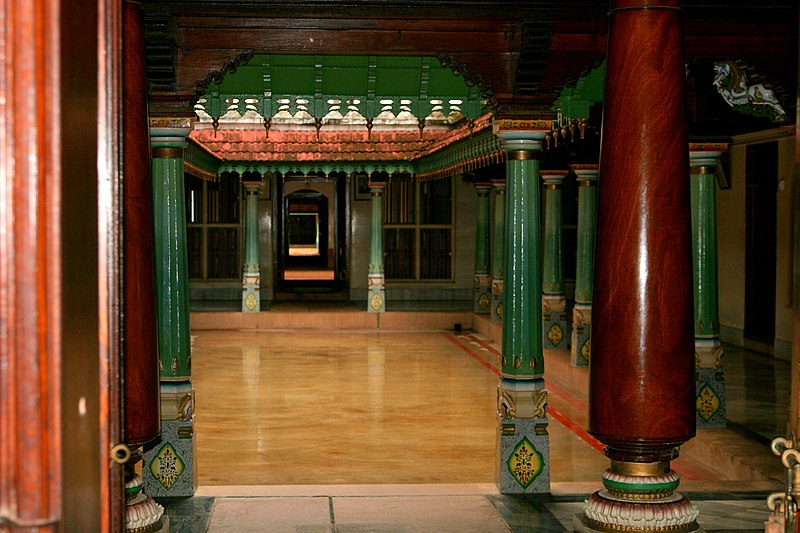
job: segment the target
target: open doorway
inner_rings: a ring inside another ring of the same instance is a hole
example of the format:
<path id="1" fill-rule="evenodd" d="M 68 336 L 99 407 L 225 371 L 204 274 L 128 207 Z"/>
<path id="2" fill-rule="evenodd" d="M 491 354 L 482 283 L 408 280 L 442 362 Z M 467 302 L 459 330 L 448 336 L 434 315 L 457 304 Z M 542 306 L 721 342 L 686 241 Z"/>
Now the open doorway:
<path id="1" fill-rule="evenodd" d="M 744 338 L 746 342 L 757 343 L 759 349 L 770 350 L 774 342 L 775 320 L 776 282 L 777 194 L 778 172 L 777 164 L 778 154 L 778 146 L 776 142 L 769 142 L 746 146 L 746 195 L 745 294 Z"/>
<path id="2" fill-rule="evenodd" d="M 346 244 L 346 211 L 344 177 L 317 178 L 309 176 L 286 176 L 282 182 L 282 194 L 278 246 L 278 285 L 283 296 L 301 292 L 337 292 L 344 288 L 346 283 L 345 256 Z"/>

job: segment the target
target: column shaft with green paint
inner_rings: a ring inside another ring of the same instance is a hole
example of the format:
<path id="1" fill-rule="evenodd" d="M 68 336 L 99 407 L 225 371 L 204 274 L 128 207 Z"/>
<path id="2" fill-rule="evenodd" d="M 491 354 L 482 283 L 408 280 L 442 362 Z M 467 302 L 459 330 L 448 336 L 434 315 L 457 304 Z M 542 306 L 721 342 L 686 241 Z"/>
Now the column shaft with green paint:
<path id="1" fill-rule="evenodd" d="M 697 379 L 696 388 L 697 428 L 717 428 L 726 426 L 726 401 L 724 377 L 722 363 L 723 350 L 719 336 L 717 265 L 716 198 L 716 168 L 721 152 L 699 149 L 690 149 L 693 265 L 696 372 Z"/>
<path id="2" fill-rule="evenodd" d="M 242 312 L 260 312 L 260 256 L 258 222 L 258 197 L 261 185 L 261 181 L 242 182 L 245 190 L 244 245 L 243 280 L 242 291 Z"/>
<path id="3" fill-rule="evenodd" d="M 489 272 L 490 247 L 489 234 L 489 193 L 491 189 L 491 183 L 475 183 L 477 195 L 476 218 L 476 229 L 474 286 L 474 312 L 480 314 L 488 314 L 491 310 L 491 284 Z"/>
<path id="4" fill-rule="evenodd" d="M 541 149 L 541 143 L 551 126 L 551 121 L 519 121 L 499 120 L 494 123 L 495 134 L 500 138 L 507 153 L 506 174 L 505 245 L 501 377 L 498 389 L 498 465 L 496 481 L 500 492 L 506 494 L 549 492 L 550 481 L 548 421 L 546 415 L 547 393 L 543 379 L 544 367 L 542 343 L 541 270 L 541 254 L 538 153 Z"/>
<path id="5" fill-rule="evenodd" d="M 542 320 L 544 336 L 542 345 L 546 349 L 566 349 L 567 340 L 566 300 L 563 285 L 562 227 L 562 185 L 568 171 L 564 170 L 549 170 L 540 172 L 544 183 L 545 201 L 544 253 L 541 303 L 543 312 Z"/>
<path id="6" fill-rule="evenodd" d="M 371 210 L 369 267 L 368 272 L 368 303 L 367 308 L 369 312 L 376 312 L 380 313 L 385 311 L 385 285 L 383 255 L 383 193 L 385 184 L 370 182 L 370 210 Z"/>
<path id="7" fill-rule="evenodd" d="M 189 314 L 188 279 L 183 149 L 186 145 L 185 138 L 191 130 L 191 121 L 179 119 L 152 119 L 151 126 L 152 167 L 155 229 L 155 270 L 159 351 L 160 356 L 161 438 L 145 451 L 143 474 L 146 492 L 153 496 L 193 496 L 197 486 L 197 473 L 194 467 L 194 403 L 191 376 L 191 348 Z M 165 122 L 168 126 L 153 125 Z"/>
<path id="8" fill-rule="evenodd" d="M 502 322 L 503 310 L 504 272 L 505 248 L 504 244 L 505 238 L 505 180 L 501 179 L 492 181 L 495 194 L 494 199 L 494 227 L 492 247 L 492 303 L 491 318 L 492 322 Z"/>
<path id="9" fill-rule="evenodd" d="M 575 302 L 573 310 L 573 317 L 570 361 L 572 366 L 588 366 L 591 354 L 591 320 L 594 273 L 594 259 L 597 194 L 598 165 L 578 164 L 571 166 L 578 180 L 578 211 L 577 232 Z"/>

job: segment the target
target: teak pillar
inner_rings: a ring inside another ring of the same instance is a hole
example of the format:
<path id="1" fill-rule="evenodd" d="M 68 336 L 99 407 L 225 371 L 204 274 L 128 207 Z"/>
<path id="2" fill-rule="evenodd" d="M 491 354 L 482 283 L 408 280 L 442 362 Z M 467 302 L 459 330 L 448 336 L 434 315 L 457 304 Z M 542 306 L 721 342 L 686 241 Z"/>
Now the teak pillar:
<path id="1" fill-rule="evenodd" d="M 501 377 L 498 389 L 497 473 L 495 477 L 500 492 L 504 494 L 550 492 L 549 442 L 546 413 L 547 397 L 543 376 L 544 372 L 542 338 L 540 242 L 539 165 L 538 157 L 542 141 L 551 128 L 551 120 L 496 120 L 493 127 L 507 153 L 506 176 L 507 201 L 505 225 L 505 284 L 503 314 Z"/>
<path id="2" fill-rule="evenodd" d="M 145 489 L 151 496 L 192 496 L 197 486 L 196 470 L 194 466 L 194 407 L 191 374 L 187 251 L 183 151 L 186 146 L 186 137 L 191 130 L 191 119 L 151 119 L 152 170 L 154 202 L 156 285 L 160 367 L 162 435 L 152 448 L 146 451 L 144 466 Z"/>
<path id="3" fill-rule="evenodd" d="M 476 222 L 475 265 L 473 290 L 474 294 L 473 303 L 473 311 L 478 314 L 488 314 L 491 310 L 491 283 L 489 273 L 489 255 L 490 250 L 489 231 L 489 193 L 491 189 L 491 183 L 476 183 L 475 188 L 477 193 Z"/>
<path id="4" fill-rule="evenodd" d="M 492 299 L 491 322 L 502 322 L 503 312 L 504 270 L 505 246 L 504 247 L 505 235 L 505 179 L 491 180 L 495 195 L 494 200 L 494 228 L 492 246 Z"/>
<path id="5" fill-rule="evenodd" d="M 543 349 L 561 349 L 566 347 L 567 326 L 566 313 L 566 300 L 563 285 L 562 238 L 562 186 L 568 170 L 544 170 L 540 172 L 545 188 L 545 214 L 543 279 L 541 301 L 543 312 Z"/>
<path id="6" fill-rule="evenodd" d="M 383 193 L 386 183 L 378 182 L 370 182 L 370 211 L 371 215 L 370 234 L 370 250 L 368 276 L 368 311 L 381 313 L 385 311 L 385 284 L 383 254 Z"/>
<path id="7" fill-rule="evenodd" d="M 694 317 L 696 372 L 696 407 L 698 428 L 717 428 L 726 426 L 725 387 L 722 360 L 723 350 L 719 336 L 720 332 L 718 306 L 716 210 L 716 167 L 721 154 L 726 145 L 704 145 L 690 144 L 690 168 L 692 219 L 692 243 L 694 270 Z"/>
<path id="8" fill-rule="evenodd" d="M 140 447 L 160 436 L 159 386 L 159 366 L 154 271 L 154 245 L 153 204 L 147 107 L 147 92 L 145 84 L 143 14 L 141 3 L 127 0 L 122 3 L 123 15 L 123 130 L 123 279 L 124 291 L 123 308 L 124 421 L 126 445 L 132 450 L 131 458 L 126 465 L 125 479 L 127 500 L 126 529 L 147 527 L 160 528 L 163 509 L 142 492 L 143 477 L 135 471 L 135 466 L 142 458 Z"/>
<path id="9" fill-rule="evenodd" d="M 634 530 L 651 531 L 697 531 L 697 509 L 684 497 L 674 492 L 680 480 L 670 468 L 670 461 L 677 457 L 679 447 L 695 435 L 695 392 L 690 203 L 685 103 L 685 77 L 680 1 L 614 0 L 610 12 L 605 97 L 601 153 L 596 266 L 595 274 L 593 346 L 590 376 L 589 432 L 606 445 L 611 465 L 603 476 L 604 488 L 588 498 L 581 520 L 586 531 Z"/>
<path id="10" fill-rule="evenodd" d="M 591 355 L 592 297 L 593 291 L 597 193 L 598 165 L 584 164 L 571 165 L 578 182 L 578 205 L 575 298 L 571 339 L 571 352 L 570 363 L 574 366 L 588 366 Z"/>
<path id="11" fill-rule="evenodd" d="M 242 181 L 245 191 L 244 244 L 245 248 L 244 253 L 242 290 L 242 312 L 251 313 L 260 312 L 260 260 L 258 218 L 258 197 L 262 183 L 260 180 Z"/>

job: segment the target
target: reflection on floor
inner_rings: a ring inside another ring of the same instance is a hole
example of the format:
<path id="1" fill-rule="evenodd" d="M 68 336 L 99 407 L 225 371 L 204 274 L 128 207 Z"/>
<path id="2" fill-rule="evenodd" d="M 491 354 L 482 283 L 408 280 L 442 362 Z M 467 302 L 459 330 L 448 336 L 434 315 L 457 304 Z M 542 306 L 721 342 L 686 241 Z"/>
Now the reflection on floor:
<path id="1" fill-rule="evenodd" d="M 281 330 L 277 331 L 196 331 L 192 358 L 196 403 L 197 464 L 200 488 L 196 498 L 167 505 L 174 531 L 208 531 L 398 532 L 425 531 L 562 531 L 571 529 L 572 516 L 580 511 L 585 496 L 599 487 L 599 475 L 609 464 L 585 430 L 585 397 L 554 377 L 549 386 L 552 494 L 538 497 L 499 496 L 493 484 L 495 433 L 497 346 L 473 332 L 436 331 L 422 332 Z M 693 458 L 688 452 L 673 464 L 682 477 L 682 489 L 701 509 L 701 524 L 708 531 L 762 531 L 767 512 L 764 502 L 767 492 L 781 489 L 779 459 L 768 457 L 768 440 L 784 432 L 787 416 L 789 363 L 738 348 L 726 347 L 725 364 L 730 428 L 750 443 L 744 453 L 764 458 L 773 468 L 761 478 L 742 479 L 718 465 Z M 548 353 L 553 368 L 563 367 L 564 354 Z"/>

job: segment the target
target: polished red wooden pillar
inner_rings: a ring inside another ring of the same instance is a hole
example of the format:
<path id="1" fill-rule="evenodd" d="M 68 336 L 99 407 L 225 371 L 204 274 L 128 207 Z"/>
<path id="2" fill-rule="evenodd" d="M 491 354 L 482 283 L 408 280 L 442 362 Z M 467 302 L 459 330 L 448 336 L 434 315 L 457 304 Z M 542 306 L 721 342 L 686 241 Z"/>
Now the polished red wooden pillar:
<path id="1" fill-rule="evenodd" d="M 147 92 L 145 81 L 143 17 L 142 5 L 139 0 L 124 0 L 122 5 L 123 65 L 122 89 L 123 97 L 123 254 L 124 303 L 123 326 L 124 392 L 124 418 L 125 442 L 132 451 L 126 467 L 126 491 L 135 491 L 126 501 L 126 530 L 146 528 L 159 529 L 162 525 L 163 508 L 146 495 L 140 492 L 144 485 L 141 475 L 135 473 L 135 464 L 142 459 L 142 446 L 160 435 L 160 390 L 155 288 L 153 196 L 150 168 L 149 123 L 147 109 Z"/>
<path id="2" fill-rule="evenodd" d="M 679 0 L 614 0 L 611 4 L 601 154 L 594 302 L 594 328 L 590 380 L 589 432 L 605 444 L 611 467 L 602 478 L 606 489 L 591 497 L 586 510 L 590 526 L 659 529 L 648 517 L 667 514 L 672 530 L 689 531 L 697 527 L 692 507 L 687 500 L 660 501 L 658 495 L 676 488 L 679 480 L 668 464 L 678 453 L 677 448 L 695 435 L 693 316 L 690 195 L 688 170 L 684 56 L 682 46 L 682 16 Z M 609 505 L 634 509 L 625 520 L 606 511 Z"/>
<path id="3" fill-rule="evenodd" d="M 158 351 L 153 252 L 154 238 L 152 207 L 152 184 L 150 172 L 149 128 L 145 79 L 143 20 L 142 5 L 139 1 L 126 0 L 123 4 L 123 135 L 124 289 L 124 351 L 125 441 L 130 448 L 138 447 L 157 437 L 160 431 Z"/>

